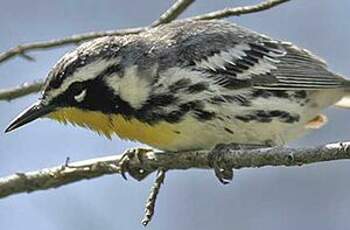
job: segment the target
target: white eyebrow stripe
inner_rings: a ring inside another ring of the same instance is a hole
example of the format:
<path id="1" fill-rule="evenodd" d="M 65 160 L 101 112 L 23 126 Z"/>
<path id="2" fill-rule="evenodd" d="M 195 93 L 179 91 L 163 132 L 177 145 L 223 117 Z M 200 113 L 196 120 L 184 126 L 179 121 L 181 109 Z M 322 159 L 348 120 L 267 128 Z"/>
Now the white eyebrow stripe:
<path id="1" fill-rule="evenodd" d="M 73 75 L 64 80 L 60 87 L 47 92 L 47 99 L 48 101 L 56 97 L 66 91 L 72 83 L 77 82 L 82 82 L 96 78 L 101 72 L 107 68 L 112 65 L 118 64 L 119 60 L 117 59 L 99 59 L 84 66 L 76 70 L 73 74 Z"/>

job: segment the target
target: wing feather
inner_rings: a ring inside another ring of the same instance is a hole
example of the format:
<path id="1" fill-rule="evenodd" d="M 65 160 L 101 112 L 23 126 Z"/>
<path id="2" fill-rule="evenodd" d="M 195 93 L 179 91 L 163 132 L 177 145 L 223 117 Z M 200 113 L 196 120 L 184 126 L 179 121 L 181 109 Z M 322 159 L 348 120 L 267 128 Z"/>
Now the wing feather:
<path id="1" fill-rule="evenodd" d="M 329 89 L 343 87 L 344 83 L 344 79 L 328 70 L 326 63 L 309 52 L 288 43 L 277 41 L 257 41 L 242 41 L 231 48 L 220 52 L 211 57 L 207 58 L 203 61 L 197 61 L 198 66 L 209 69 L 217 80 L 217 84 L 230 82 L 224 78 L 243 79 L 245 80 L 250 79 L 252 83 L 252 87 L 260 89 L 283 90 L 287 89 L 290 90 L 310 89 L 308 90 Z"/>
<path id="2" fill-rule="evenodd" d="M 165 43 L 168 47 L 172 47 L 173 51 L 165 50 L 161 59 L 160 67 L 167 68 L 171 62 L 177 65 L 190 66 L 201 71 L 205 72 L 205 76 L 215 79 L 215 82 L 229 88 L 237 88 L 236 83 L 241 87 L 249 87 L 278 90 L 290 89 L 291 90 L 308 89 L 312 90 L 323 89 L 330 89 L 344 87 L 345 79 L 329 70 L 325 62 L 308 51 L 297 47 L 289 43 L 273 39 L 269 37 L 225 21 L 210 20 L 210 21 L 183 22 L 175 23 L 163 27 L 169 29 L 168 36 L 164 36 L 164 29 L 161 38 L 171 38 L 171 45 Z M 176 55 L 168 55 L 173 53 Z"/>

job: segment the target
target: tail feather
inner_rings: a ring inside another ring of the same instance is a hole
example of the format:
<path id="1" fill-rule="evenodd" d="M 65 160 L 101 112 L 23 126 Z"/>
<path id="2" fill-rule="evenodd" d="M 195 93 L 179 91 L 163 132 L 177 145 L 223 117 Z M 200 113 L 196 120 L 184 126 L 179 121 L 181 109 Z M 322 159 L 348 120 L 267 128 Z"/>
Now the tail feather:
<path id="1" fill-rule="evenodd" d="M 335 105 L 336 107 L 350 109 L 350 80 L 344 79 L 345 80 L 344 83 L 345 91 L 344 95 L 341 100 L 338 101 Z"/>
<path id="2" fill-rule="evenodd" d="M 342 99 L 335 104 L 336 107 L 345 108 L 350 109 L 350 95 L 345 95 Z"/>

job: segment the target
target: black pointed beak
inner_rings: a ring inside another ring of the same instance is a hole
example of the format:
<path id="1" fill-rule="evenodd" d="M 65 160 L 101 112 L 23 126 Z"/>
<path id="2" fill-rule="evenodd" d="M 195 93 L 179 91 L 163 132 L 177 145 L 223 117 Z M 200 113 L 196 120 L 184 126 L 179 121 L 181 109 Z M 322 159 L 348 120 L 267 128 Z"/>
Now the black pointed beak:
<path id="1" fill-rule="evenodd" d="M 42 117 L 46 115 L 54 110 L 54 107 L 49 105 L 45 105 L 40 102 L 37 102 L 25 110 L 12 121 L 5 131 L 5 133 L 7 133 L 16 129 L 38 118 Z"/>

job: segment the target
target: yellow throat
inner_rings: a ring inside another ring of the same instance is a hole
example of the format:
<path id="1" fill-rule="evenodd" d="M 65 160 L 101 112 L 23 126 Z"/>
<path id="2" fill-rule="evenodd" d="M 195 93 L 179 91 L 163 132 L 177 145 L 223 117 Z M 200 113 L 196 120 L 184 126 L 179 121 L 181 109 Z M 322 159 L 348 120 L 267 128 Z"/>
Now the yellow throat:
<path id="1" fill-rule="evenodd" d="M 69 123 L 83 127 L 88 128 L 106 136 L 106 137 L 111 138 L 115 134 L 124 139 L 137 140 L 146 144 L 162 149 L 166 149 L 173 142 L 176 135 L 176 130 L 174 125 L 164 122 L 160 122 L 154 125 L 141 122 L 135 118 L 127 119 L 120 115 L 106 114 L 100 112 L 86 111 L 75 108 L 63 108 L 48 115 L 49 118 L 54 119 L 65 124 Z"/>

